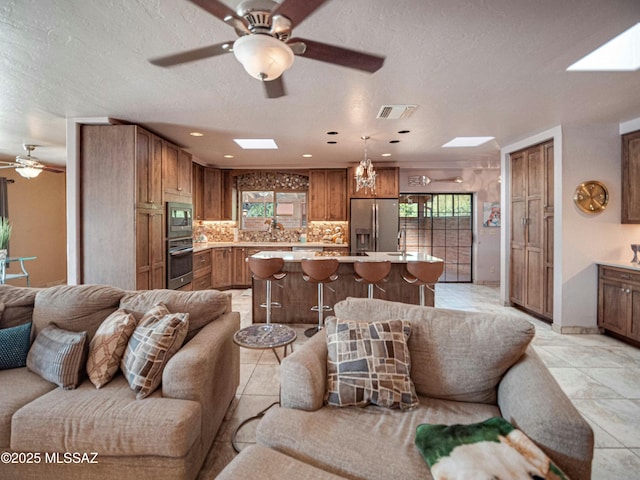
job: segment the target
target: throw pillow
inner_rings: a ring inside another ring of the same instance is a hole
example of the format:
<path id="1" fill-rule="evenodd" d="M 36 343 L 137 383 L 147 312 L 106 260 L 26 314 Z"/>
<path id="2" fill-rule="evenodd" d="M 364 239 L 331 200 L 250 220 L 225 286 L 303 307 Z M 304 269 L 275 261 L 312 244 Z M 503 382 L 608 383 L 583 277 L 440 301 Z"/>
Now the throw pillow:
<path id="1" fill-rule="evenodd" d="M 52 324 L 40 331 L 29 351 L 27 358 L 27 368 L 47 380 L 65 389 L 74 389 L 80 382 L 86 361 L 87 332 L 73 332 L 61 329 Z"/>
<path id="2" fill-rule="evenodd" d="M 329 406 L 363 406 L 370 404 L 391 408 L 409 409 L 417 406 L 418 400 L 414 386 L 409 376 L 411 368 L 409 349 L 406 342 L 410 334 L 410 324 L 401 320 L 393 320 L 381 322 L 361 322 L 350 320 L 342 320 L 330 316 L 326 322 L 326 328 L 328 355 L 327 359 L 327 386 L 326 401 Z"/>
<path id="3" fill-rule="evenodd" d="M 415 443 L 428 464 L 434 480 L 451 480 L 473 478 L 522 479 L 568 480 L 567 476 L 547 457 L 541 449 L 522 432 L 500 417 L 493 417 L 481 423 L 466 425 L 438 425 L 422 424 L 417 427 Z"/>
<path id="4" fill-rule="evenodd" d="M 135 317 L 124 310 L 119 309 L 104 320 L 99 327 L 90 343 L 87 364 L 87 371 L 89 378 L 96 388 L 100 388 L 109 382 L 117 371 L 130 337 L 136 326 Z"/>
<path id="5" fill-rule="evenodd" d="M 26 323 L 15 327 L 0 329 L 0 370 L 10 369 L 23 367 L 26 365 L 26 361 L 30 345 L 30 339 L 31 323 Z"/>
<path id="6" fill-rule="evenodd" d="M 143 399 L 155 391 L 161 383 L 163 370 L 166 364 L 182 345 L 188 330 L 188 321 L 189 315 L 185 313 L 177 313 L 171 314 L 163 304 L 159 304 L 146 313 L 134 331 L 129 341 L 121 363 L 122 370 L 130 386 L 136 393 L 136 399 Z"/>

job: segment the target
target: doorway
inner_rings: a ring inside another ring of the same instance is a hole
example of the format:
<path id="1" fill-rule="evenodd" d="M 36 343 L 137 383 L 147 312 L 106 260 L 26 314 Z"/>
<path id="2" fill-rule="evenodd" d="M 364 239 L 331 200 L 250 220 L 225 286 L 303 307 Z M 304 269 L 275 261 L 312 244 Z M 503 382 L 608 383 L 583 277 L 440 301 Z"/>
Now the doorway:
<path id="1" fill-rule="evenodd" d="M 399 220 L 400 228 L 406 232 L 407 250 L 425 253 L 445 260 L 445 269 L 439 281 L 454 283 L 467 283 L 472 282 L 473 202 L 473 195 L 469 193 L 440 193 L 436 194 L 401 194 L 399 205 Z"/>

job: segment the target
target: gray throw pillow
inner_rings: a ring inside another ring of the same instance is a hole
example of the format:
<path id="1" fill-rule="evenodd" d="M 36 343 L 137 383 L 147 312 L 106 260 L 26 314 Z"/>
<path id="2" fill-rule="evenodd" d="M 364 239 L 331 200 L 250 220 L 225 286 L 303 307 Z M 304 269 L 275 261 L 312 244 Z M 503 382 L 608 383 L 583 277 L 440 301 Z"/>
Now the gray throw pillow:
<path id="1" fill-rule="evenodd" d="M 46 380 L 56 384 L 64 389 L 73 389 L 79 384 L 84 372 L 84 367 L 86 363 L 87 332 L 73 332 L 61 329 L 54 325 L 50 325 L 40 331 L 29 351 L 27 358 L 27 368 Z"/>

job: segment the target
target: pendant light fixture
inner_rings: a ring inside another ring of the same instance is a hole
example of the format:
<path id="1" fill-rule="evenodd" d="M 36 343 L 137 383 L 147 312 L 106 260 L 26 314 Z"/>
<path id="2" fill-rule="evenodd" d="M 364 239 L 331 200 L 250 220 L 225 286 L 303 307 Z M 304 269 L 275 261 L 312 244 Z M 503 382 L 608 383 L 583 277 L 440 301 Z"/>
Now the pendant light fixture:
<path id="1" fill-rule="evenodd" d="M 367 136 L 360 137 L 364 140 L 364 154 L 363 158 L 356 169 L 355 177 L 356 183 L 356 192 L 363 188 L 365 189 L 369 188 L 373 194 L 375 192 L 376 174 L 371 161 L 368 157 L 367 152 L 367 140 L 371 137 Z"/>

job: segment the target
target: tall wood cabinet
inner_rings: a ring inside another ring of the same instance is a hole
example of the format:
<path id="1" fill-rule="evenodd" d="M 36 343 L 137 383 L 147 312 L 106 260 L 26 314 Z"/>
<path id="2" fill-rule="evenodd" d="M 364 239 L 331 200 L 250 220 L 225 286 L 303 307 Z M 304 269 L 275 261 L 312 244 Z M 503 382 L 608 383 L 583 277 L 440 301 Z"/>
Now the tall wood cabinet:
<path id="1" fill-rule="evenodd" d="M 169 201 L 187 203 L 191 203 L 192 197 L 192 156 L 175 145 L 165 141 L 163 144 L 162 167 L 162 182 L 165 201 Z"/>
<path id="2" fill-rule="evenodd" d="M 346 169 L 313 169 L 309 171 L 309 198 L 308 221 L 347 221 L 347 173 Z"/>
<path id="3" fill-rule="evenodd" d="M 622 136 L 622 208 L 621 223 L 626 224 L 640 224 L 640 131 L 636 131 Z"/>
<path id="4" fill-rule="evenodd" d="M 181 157 L 178 147 L 136 125 L 83 125 L 81 129 L 80 168 L 82 173 L 80 182 L 81 254 L 81 283 L 107 284 L 125 289 L 151 289 L 164 288 L 166 284 L 166 273 L 165 218 L 163 182 L 163 166 L 166 154 Z"/>
<path id="5" fill-rule="evenodd" d="M 532 312 L 548 319 L 553 319 L 553 220 L 554 214 L 553 181 L 553 142 L 547 142 L 511 154 L 511 196 L 510 200 L 511 214 L 510 277 L 510 301 Z"/>

